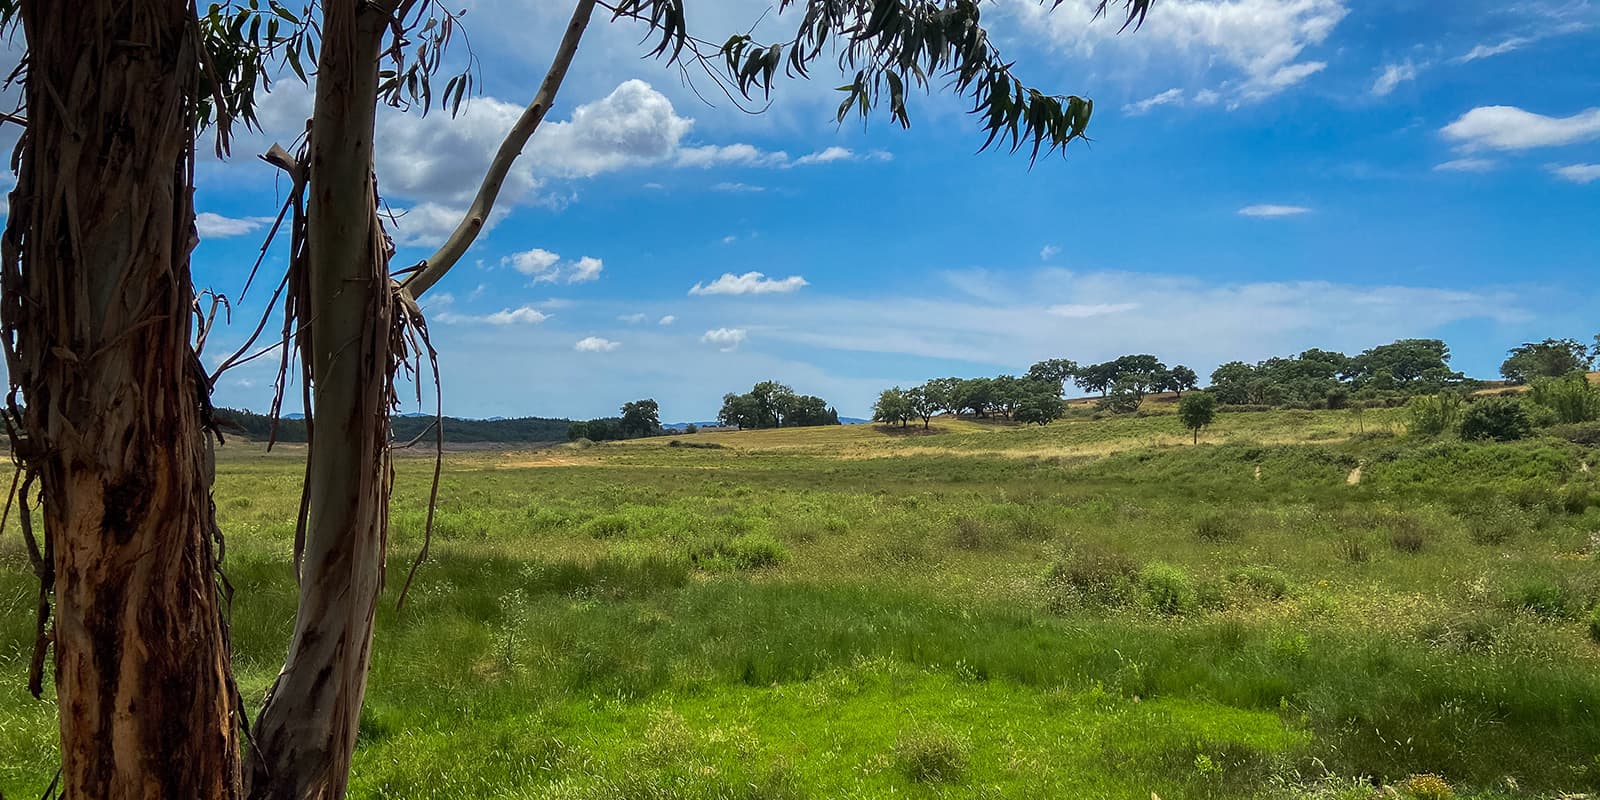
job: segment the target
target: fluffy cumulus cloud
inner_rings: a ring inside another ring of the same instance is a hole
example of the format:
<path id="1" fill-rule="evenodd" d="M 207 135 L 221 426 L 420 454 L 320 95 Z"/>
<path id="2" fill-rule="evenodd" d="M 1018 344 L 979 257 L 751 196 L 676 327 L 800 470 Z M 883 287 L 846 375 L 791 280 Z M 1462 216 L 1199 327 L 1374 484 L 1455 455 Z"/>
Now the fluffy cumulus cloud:
<path id="1" fill-rule="evenodd" d="M 578 340 L 574 346 L 575 350 L 581 352 L 612 352 L 620 348 L 622 343 L 600 337 L 592 336 Z"/>
<path id="2" fill-rule="evenodd" d="M 387 229 L 397 244 L 402 246 L 435 247 L 442 243 L 458 226 L 466 214 L 466 205 L 456 206 L 429 201 L 407 207 L 395 206 L 387 209 L 391 216 L 385 220 Z M 487 232 L 497 226 L 510 212 L 509 206 L 499 206 L 490 215 L 482 231 Z"/>
<path id="3" fill-rule="evenodd" d="M 1441 134 L 1466 151 L 1487 150 L 1515 151 L 1566 145 L 1600 139 L 1600 108 L 1593 108 L 1565 117 L 1546 116 L 1512 106 L 1483 106 L 1472 109 L 1442 129 Z"/>
<path id="4" fill-rule="evenodd" d="M 1093 21 L 1096 0 L 1066 0 L 1059 8 L 1026 0 L 1009 0 L 1006 6 L 1027 28 L 1047 36 L 1057 47 L 1085 58 L 1097 56 L 1102 49 L 1124 51 L 1151 62 L 1180 59 L 1173 69 L 1191 73 L 1198 64 L 1207 73 L 1215 69 L 1222 73 L 1216 86 L 1200 88 L 1192 99 L 1200 104 L 1200 92 L 1220 93 L 1236 103 L 1263 100 L 1294 86 L 1326 68 L 1326 62 L 1306 57 L 1306 51 L 1324 43 L 1349 11 L 1342 0 L 1166 0 L 1147 18 L 1137 35 L 1119 36 L 1119 23 L 1109 19 Z M 1184 95 L 1168 91 L 1149 100 L 1161 99 L 1142 110 L 1179 102 Z M 1217 94 L 1210 94 L 1203 101 L 1216 102 Z"/>
<path id="5" fill-rule="evenodd" d="M 1277 218 L 1297 216 L 1310 213 L 1311 209 L 1303 206 L 1272 204 L 1256 204 L 1243 207 L 1237 213 L 1243 216 L 1259 218 Z"/>
<path id="6" fill-rule="evenodd" d="M 747 338 L 747 330 L 738 328 L 718 328 L 704 332 L 700 342 L 717 346 L 722 352 L 731 352 L 737 349 Z"/>
<path id="7" fill-rule="evenodd" d="M 211 212 L 198 212 L 195 219 L 196 230 L 202 238 L 227 238 L 240 236 L 256 232 L 272 222 L 274 218 L 262 217 L 230 218 Z"/>
<path id="8" fill-rule="evenodd" d="M 540 248 L 534 248 L 502 257 L 501 264 L 531 278 L 533 283 L 562 283 L 573 284 L 593 281 L 598 279 L 604 267 L 602 259 L 586 256 L 572 262 L 563 262 L 560 255 Z"/>
<path id="9" fill-rule="evenodd" d="M 663 326 L 669 326 L 675 323 L 677 319 L 675 315 L 664 315 L 658 321 L 658 325 Z"/>
<path id="10" fill-rule="evenodd" d="M 688 292 L 692 295 L 738 295 L 786 293 L 793 292 L 809 284 L 802 276 L 790 276 L 782 279 L 768 278 L 761 272 L 752 271 L 739 275 L 725 273 L 715 280 L 707 284 L 697 282 Z"/>
<path id="11" fill-rule="evenodd" d="M 1600 180 L 1600 164 L 1572 164 L 1552 166 L 1550 171 L 1561 179 L 1571 182 L 1584 185 Z"/>

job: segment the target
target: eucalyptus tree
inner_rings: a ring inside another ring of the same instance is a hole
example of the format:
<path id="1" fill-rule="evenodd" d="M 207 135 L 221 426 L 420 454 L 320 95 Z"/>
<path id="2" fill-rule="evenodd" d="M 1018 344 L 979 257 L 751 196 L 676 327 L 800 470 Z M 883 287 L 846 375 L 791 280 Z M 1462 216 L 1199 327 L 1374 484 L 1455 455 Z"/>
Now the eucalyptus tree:
<path id="1" fill-rule="evenodd" d="M 3 256 L 5 299 L 0 308 L 12 392 L 6 415 L 21 465 L 22 517 L 34 489 L 42 499 L 43 537 L 28 537 L 41 580 L 39 665 L 53 641 L 66 795 L 76 797 L 333 798 L 343 797 L 356 737 L 384 564 L 390 484 L 390 418 L 401 384 L 433 356 L 417 299 L 447 274 L 482 232 L 509 168 L 549 111 L 593 18 L 645 27 L 653 56 L 720 80 L 745 97 L 770 94 L 782 75 L 804 79 L 821 64 L 836 65 L 846 77 L 838 119 L 884 110 L 895 124 L 909 127 L 908 93 L 938 84 L 970 101 L 988 147 L 1050 155 L 1086 134 L 1092 101 L 1042 92 L 1024 83 L 990 40 L 975 0 L 779 0 L 795 35 L 773 43 L 736 33 L 719 44 L 690 34 L 685 0 L 577 0 L 543 81 L 498 150 L 456 231 L 427 260 L 395 271 L 371 164 L 377 103 L 430 107 L 458 19 L 436 0 L 221 1 L 202 14 L 181 0 L 0 0 L 0 22 L 20 21 L 27 46 L 22 136 Z M 316 79 L 308 137 L 297 153 L 276 147 L 267 158 L 288 173 L 290 260 L 281 288 L 285 367 L 292 352 L 301 370 L 310 450 L 293 553 L 299 608 L 284 665 L 255 724 L 241 782 L 238 699 L 231 676 L 222 594 L 214 582 L 216 528 L 209 494 L 208 377 L 196 356 L 211 323 L 197 318 L 187 256 L 193 245 L 193 147 L 201 125 L 215 120 L 223 150 L 229 121 L 253 122 L 256 91 L 277 65 Z M 456 111 L 472 92 L 472 72 L 452 76 L 436 99 Z M 1126 12 L 1125 28 L 1143 20 L 1152 0 L 1099 0 Z"/>

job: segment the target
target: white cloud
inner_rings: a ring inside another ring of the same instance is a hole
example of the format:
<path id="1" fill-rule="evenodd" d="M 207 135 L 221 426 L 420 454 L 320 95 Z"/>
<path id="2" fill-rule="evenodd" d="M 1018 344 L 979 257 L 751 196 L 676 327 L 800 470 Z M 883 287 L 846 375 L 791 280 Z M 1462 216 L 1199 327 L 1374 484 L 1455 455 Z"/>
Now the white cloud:
<path id="1" fill-rule="evenodd" d="M 1136 35 L 1120 35 L 1116 20 L 1092 21 L 1097 0 L 1067 0 L 1058 7 L 1029 0 L 1011 0 L 1005 7 L 1022 20 L 1023 25 L 1047 36 L 1056 45 L 1086 59 L 1097 56 L 1098 49 L 1113 49 L 1141 57 L 1146 61 L 1182 61 L 1174 69 L 1184 74 L 1204 73 L 1221 66 L 1226 75 L 1214 89 L 1228 95 L 1235 103 L 1262 100 L 1297 84 L 1326 67 L 1326 62 L 1301 59 L 1307 49 L 1323 44 L 1348 11 L 1343 0 L 1166 0 L 1148 17 Z"/>
<path id="2" fill-rule="evenodd" d="M 1039 256 L 1041 260 L 1049 260 L 1059 254 L 1061 250 L 1058 246 L 1051 244 L 1046 244 L 1040 249 Z"/>
<path id="3" fill-rule="evenodd" d="M 752 271 L 737 276 L 731 273 L 725 273 L 717 279 L 708 284 L 696 283 L 688 292 L 692 295 L 736 295 L 782 293 L 793 292 L 809 284 L 802 276 L 792 276 L 781 279 L 770 279 L 760 272 Z"/>
<path id="4" fill-rule="evenodd" d="M 1055 316 L 1072 319 L 1086 318 L 1120 313 L 1139 309 L 1139 303 L 1096 303 L 1094 304 L 1063 304 L 1052 306 L 1046 309 L 1047 313 Z"/>
<path id="5" fill-rule="evenodd" d="M 450 312 L 446 312 L 435 315 L 435 319 L 446 324 L 486 324 L 500 326 L 539 324 L 550 317 L 529 305 L 524 305 L 515 309 L 508 308 L 485 315 L 469 315 Z"/>
<path id="6" fill-rule="evenodd" d="M 1152 96 L 1123 106 L 1123 111 L 1132 116 L 1144 115 L 1158 106 L 1181 103 L 1185 92 L 1178 88 L 1172 88 Z"/>
<path id="7" fill-rule="evenodd" d="M 231 218 L 210 212 L 198 212 L 195 219 L 196 230 L 202 238 L 226 238 L 240 236 L 255 232 L 274 221 L 274 218 L 264 217 Z"/>
<path id="8" fill-rule="evenodd" d="M 1244 216 L 1262 218 L 1274 218 L 1301 215 L 1309 213 L 1312 209 L 1302 206 L 1267 204 L 1257 204 L 1241 208 L 1237 213 Z"/>
<path id="9" fill-rule="evenodd" d="M 603 262 L 597 258 L 585 256 L 574 262 L 562 262 L 558 254 L 539 248 L 535 248 L 502 257 L 501 264 L 532 278 L 534 283 L 549 282 L 581 283 L 597 280 L 603 270 Z"/>
<path id="10" fill-rule="evenodd" d="M 616 318 L 620 321 L 631 324 L 635 324 L 642 323 L 648 317 L 643 312 L 633 313 L 633 314 L 620 315 Z"/>
<path id="11" fill-rule="evenodd" d="M 1465 54 L 1453 60 L 1457 63 L 1466 63 L 1476 60 L 1491 57 L 1513 51 L 1533 42 L 1534 38 L 1521 36 L 1513 36 L 1493 44 L 1479 44 Z"/>
<path id="12" fill-rule="evenodd" d="M 658 320 L 658 325 L 663 326 L 670 326 L 678 319 L 673 315 L 665 315 Z"/>
<path id="13" fill-rule="evenodd" d="M 1409 59 L 1404 62 L 1387 65 L 1372 86 L 1371 93 L 1378 97 L 1385 97 L 1392 93 L 1401 83 L 1415 80 L 1420 68 Z"/>
<path id="14" fill-rule="evenodd" d="M 616 350 L 621 346 L 620 342 L 593 336 L 582 339 L 575 343 L 574 350 L 581 352 L 611 352 Z"/>
<path id="15" fill-rule="evenodd" d="M 1551 172 L 1561 179 L 1575 183 L 1585 185 L 1600 180 L 1600 164 L 1571 164 L 1551 167 Z"/>
<path id="16" fill-rule="evenodd" d="M 743 329 L 718 328 L 706 331 L 701 338 L 701 342 L 716 345 L 724 352 L 731 352 L 747 339 L 747 331 Z"/>
<path id="17" fill-rule="evenodd" d="M 750 144 L 735 144 L 723 146 L 711 145 L 691 147 L 680 150 L 677 155 L 677 166 L 704 168 L 726 165 L 755 166 L 779 166 L 788 163 L 788 154 L 782 151 L 764 152 Z"/>
<path id="18" fill-rule="evenodd" d="M 714 183 L 710 188 L 714 191 L 736 193 L 748 193 L 761 192 L 765 191 L 765 187 L 757 185 L 752 185 L 739 182 L 725 182 Z"/>
<path id="19" fill-rule="evenodd" d="M 1461 148 L 1468 151 L 1488 149 L 1513 151 L 1564 145 L 1600 139 L 1600 107 L 1588 109 L 1567 117 L 1552 117 L 1530 112 L 1514 106 L 1483 106 L 1472 109 L 1442 129 L 1441 133 L 1448 139 L 1458 142 Z"/>
<path id="20" fill-rule="evenodd" d="M 535 248 L 512 254 L 501 259 L 501 265 L 509 266 L 518 272 L 531 277 L 535 277 L 547 273 L 556 267 L 561 258 L 558 254 L 539 248 Z"/>
<path id="21" fill-rule="evenodd" d="M 587 177 L 628 167 L 665 161 L 677 154 L 681 141 L 693 125 L 693 120 L 678 115 L 667 98 L 643 81 L 635 79 L 623 82 L 604 98 L 578 106 L 568 121 L 547 124 L 536 134 L 528 149 L 528 159 L 541 173 L 565 177 Z"/>
<path id="22" fill-rule="evenodd" d="M 603 269 L 603 262 L 597 258 L 586 256 L 581 258 L 569 268 L 566 277 L 566 284 L 589 282 L 597 279 Z"/>
<path id="23" fill-rule="evenodd" d="M 1497 162 L 1489 159 L 1477 158 L 1461 158 L 1439 163 L 1433 167 L 1433 171 L 1456 172 L 1466 172 L 1479 173 L 1491 171 L 1497 166 Z"/>
<path id="24" fill-rule="evenodd" d="M 399 246 L 435 247 L 442 243 L 456 228 L 465 214 L 465 206 L 459 208 L 429 201 L 418 204 L 409 208 L 393 207 L 389 209 L 393 216 L 385 219 L 386 228 Z M 483 229 L 485 233 L 497 226 L 510 212 L 510 206 L 499 206 L 490 215 Z"/>

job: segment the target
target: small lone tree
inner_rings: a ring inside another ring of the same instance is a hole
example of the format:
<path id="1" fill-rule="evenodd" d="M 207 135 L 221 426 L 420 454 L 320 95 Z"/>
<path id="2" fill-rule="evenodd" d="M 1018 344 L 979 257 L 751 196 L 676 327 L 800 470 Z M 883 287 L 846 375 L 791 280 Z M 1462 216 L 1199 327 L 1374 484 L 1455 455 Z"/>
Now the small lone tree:
<path id="1" fill-rule="evenodd" d="M 1179 400 L 1178 414 L 1181 421 L 1193 433 L 1193 443 L 1197 445 L 1200 431 L 1212 424 L 1215 418 L 1217 403 L 1215 397 L 1206 392 L 1193 392 Z"/>

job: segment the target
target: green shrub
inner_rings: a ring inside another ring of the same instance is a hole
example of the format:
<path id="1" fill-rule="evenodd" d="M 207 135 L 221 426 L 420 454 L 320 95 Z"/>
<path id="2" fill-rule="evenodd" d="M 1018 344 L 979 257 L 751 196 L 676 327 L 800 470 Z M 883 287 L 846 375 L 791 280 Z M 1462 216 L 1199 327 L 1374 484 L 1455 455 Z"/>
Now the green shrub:
<path id="1" fill-rule="evenodd" d="M 983 520 L 963 516 L 954 519 L 954 528 L 953 543 L 957 548 L 967 550 L 979 550 L 988 549 L 997 545 L 997 540 Z"/>
<path id="2" fill-rule="evenodd" d="M 1600 388 L 1591 383 L 1583 373 L 1576 372 L 1563 377 L 1538 379 L 1533 382 L 1529 396 L 1535 404 L 1549 409 L 1554 413 L 1557 422 L 1568 424 L 1588 422 L 1600 420 Z"/>
<path id="3" fill-rule="evenodd" d="M 1456 428 L 1461 420 L 1463 403 L 1458 395 L 1446 393 L 1437 395 L 1418 396 L 1411 398 L 1406 407 L 1410 423 L 1409 428 L 1410 432 L 1421 435 L 1436 436 Z"/>
<path id="4" fill-rule="evenodd" d="M 962 780 L 968 769 L 970 758 L 970 747 L 966 742 L 947 732 L 935 730 L 902 734 L 894 744 L 893 759 L 896 766 L 909 780 L 921 783 L 953 783 Z"/>
<path id="5" fill-rule="evenodd" d="M 1600 644 L 1600 605 L 1598 605 L 1590 611 L 1587 621 L 1587 628 L 1589 636 L 1595 643 Z"/>
<path id="6" fill-rule="evenodd" d="M 1052 609 L 1060 612 L 1084 605 L 1111 607 L 1122 605 L 1130 601 L 1139 571 L 1137 564 L 1123 552 L 1099 546 L 1078 545 L 1052 566 L 1046 578 L 1046 592 Z"/>
<path id="7" fill-rule="evenodd" d="M 1163 614 L 1174 615 L 1186 613 L 1196 608 L 1198 597 L 1192 580 L 1187 572 L 1180 567 L 1162 562 L 1152 562 L 1140 570 L 1138 578 L 1141 590 L 1151 607 Z"/>
<path id="8" fill-rule="evenodd" d="M 1534 520 L 1528 512 L 1519 508 L 1496 506 L 1476 508 L 1469 513 L 1467 519 L 1467 528 L 1469 539 L 1475 544 L 1487 546 L 1501 545 L 1517 537 L 1524 532 L 1534 527 Z"/>
<path id="9" fill-rule="evenodd" d="M 1508 441 L 1524 438 L 1532 434 L 1533 427 L 1523 403 L 1515 397 L 1490 397 L 1474 402 L 1460 418 L 1460 436 L 1466 440 L 1485 440 Z"/>

